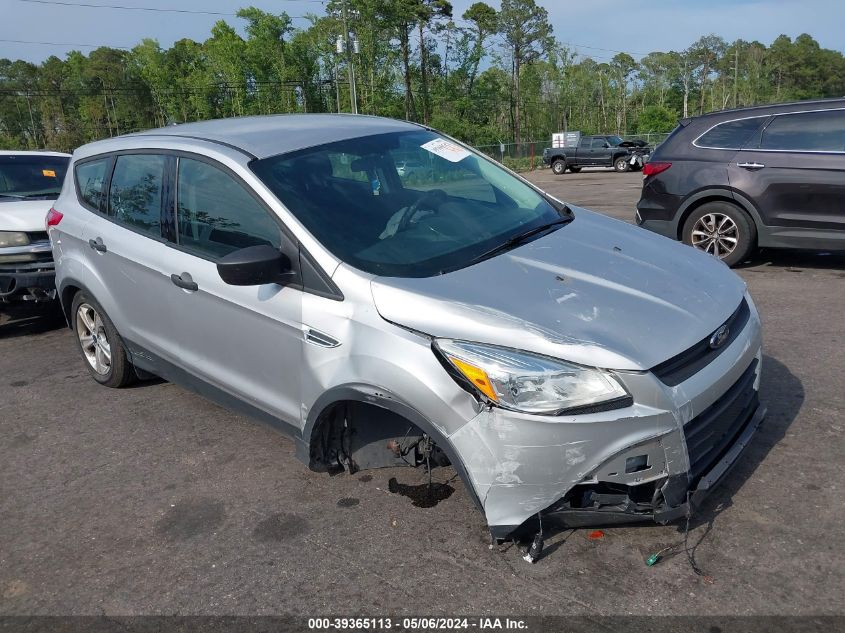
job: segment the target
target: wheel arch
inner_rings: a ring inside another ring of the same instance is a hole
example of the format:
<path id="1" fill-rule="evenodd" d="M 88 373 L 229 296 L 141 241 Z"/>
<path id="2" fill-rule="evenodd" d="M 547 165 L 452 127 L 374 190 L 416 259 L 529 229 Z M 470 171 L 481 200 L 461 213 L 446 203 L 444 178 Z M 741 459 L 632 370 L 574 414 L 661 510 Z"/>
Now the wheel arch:
<path id="1" fill-rule="evenodd" d="M 399 416 L 431 437 L 440 449 L 444 452 L 462 480 L 467 491 L 478 509 L 483 513 L 483 506 L 475 491 L 464 463 L 452 444 L 440 429 L 414 407 L 388 390 L 364 383 L 349 383 L 331 388 L 321 395 L 310 409 L 301 434 L 296 444 L 296 457 L 310 467 L 311 457 L 311 447 L 316 432 L 328 413 L 338 406 L 347 403 L 362 403 L 385 409 Z"/>
<path id="2" fill-rule="evenodd" d="M 58 295 L 63 314 L 69 328 L 73 328 L 72 323 L 71 306 L 74 296 L 81 291 L 91 294 L 89 290 L 79 281 L 73 278 L 64 278 L 61 283 L 58 289 Z"/>
<path id="3" fill-rule="evenodd" d="M 674 229 L 676 240 L 682 241 L 683 227 L 690 215 L 698 208 L 707 203 L 717 201 L 726 202 L 735 206 L 746 213 L 754 224 L 759 236 L 763 224 L 760 216 L 753 204 L 741 194 L 729 189 L 709 189 L 697 192 L 688 197 L 679 208 Z"/>

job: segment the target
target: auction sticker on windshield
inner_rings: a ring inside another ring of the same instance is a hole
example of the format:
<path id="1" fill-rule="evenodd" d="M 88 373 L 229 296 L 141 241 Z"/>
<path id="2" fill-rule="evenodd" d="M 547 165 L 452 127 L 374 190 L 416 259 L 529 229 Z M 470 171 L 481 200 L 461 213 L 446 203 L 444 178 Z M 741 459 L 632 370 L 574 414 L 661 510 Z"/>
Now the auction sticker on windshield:
<path id="1" fill-rule="evenodd" d="M 444 139 L 435 139 L 424 144 L 420 147 L 451 162 L 456 163 L 471 155 L 468 151 L 456 144 Z"/>

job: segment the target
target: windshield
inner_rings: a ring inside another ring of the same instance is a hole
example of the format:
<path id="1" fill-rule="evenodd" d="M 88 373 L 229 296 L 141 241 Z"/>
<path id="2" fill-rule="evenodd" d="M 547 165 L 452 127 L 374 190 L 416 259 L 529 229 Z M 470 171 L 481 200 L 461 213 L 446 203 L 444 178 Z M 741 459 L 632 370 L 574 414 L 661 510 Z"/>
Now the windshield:
<path id="1" fill-rule="evenodd" d="M 251 168 L 299 220 L 335 256 L 360 270 L 379 275 L 403 277 L 424 277 L 462 268 L 518 234 L 561 218 L 561 214 L 539 193 L 490 161 L 431 132 L 422 130 L 369 136 L 320 146 L 252 162 Z"/>
<path id="2" fill-rule="evenodd" d="M 614 147 L 619 146 L 623 141 L 622 137 L 616 136 L 608 136 L 607 139 L 610 145 Z"/>
<path id="3" fill-rule="evenodd" d="M 0 156 L 0 202 L 12 200 L 31 199 L 56 199 L 60 192 L 68 163 L 70 158 L 58 156 L 44 156 L 20 154 Z"/>

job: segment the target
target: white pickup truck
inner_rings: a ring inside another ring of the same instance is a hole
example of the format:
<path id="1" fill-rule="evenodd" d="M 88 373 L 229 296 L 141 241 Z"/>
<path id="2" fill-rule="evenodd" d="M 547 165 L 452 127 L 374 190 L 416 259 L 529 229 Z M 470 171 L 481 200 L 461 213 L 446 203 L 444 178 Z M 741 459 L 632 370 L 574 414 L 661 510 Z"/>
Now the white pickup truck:
<path id="1" fill-rule="evenodd" d="M 54 200 L 58 198 L 70 158 L 69 154 L 35 151 L 0 151 L 0 304 L 15 301 L 48 301 L 55 298 L 54 265 L 50 243 L 45 226 L 45 218 Z"/>

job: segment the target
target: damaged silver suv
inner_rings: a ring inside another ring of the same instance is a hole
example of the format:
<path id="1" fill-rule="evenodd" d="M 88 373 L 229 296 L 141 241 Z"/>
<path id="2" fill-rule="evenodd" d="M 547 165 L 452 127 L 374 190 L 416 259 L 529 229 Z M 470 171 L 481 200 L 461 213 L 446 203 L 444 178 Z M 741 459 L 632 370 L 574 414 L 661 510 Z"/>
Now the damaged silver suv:
<path id="1" fill-rule="evenodd" d="M 472 149 L 419 125 L 380 118 L 337 115 L 291 115 L 220 120 L 175 126 L 89 144 L 77 150 L 50 224 L 60 297 L 87 369 L 98 383 L 118 388 L 147 373 L 164 377 L 271 424 L 295 438 L 298 457 L 315 470 L 336 471 L 409 464 L 453 464 L 496 538 L 506 538 L 548 517 L 569 526 L 650 520 L 665 522 L 686 514 L 734 463 L 765 415 L 758 399 L 762 355 L 759 317 L 742 281 L 718 260 L 649 232 L 558 201 Z"/>

